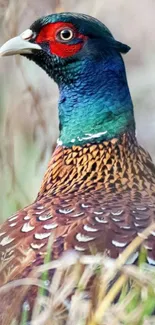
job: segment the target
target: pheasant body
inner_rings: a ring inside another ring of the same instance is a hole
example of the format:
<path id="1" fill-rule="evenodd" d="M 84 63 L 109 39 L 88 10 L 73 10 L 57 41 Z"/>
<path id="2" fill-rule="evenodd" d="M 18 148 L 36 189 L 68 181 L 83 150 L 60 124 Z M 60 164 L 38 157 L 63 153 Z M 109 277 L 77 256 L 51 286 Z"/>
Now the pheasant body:
<path id="1" fill-rule="evenodd" d="M 126 134 L 119 139 L 114 138 L 110 141 L 92 145 L 88 144 L 82 147 L 76 146 L 69 148 L 58 146 L 55 151 L 43 180 L 41 188 L 36 201 L 31 205 L 21 211 L 16 215 L 10 217 L 2 227 L 0 236 L 2 249 L 1 254 L 1 277 L 2 281 L 6 282 L 13 277 L 27 265 L 32 262 L 38 252 L 46 252 L 46 246 L 52 230 L 58 240 L 53 248 L 53 257 L 58 258 L 64 250 L 72 248 L 80 252 L 88 253 L 92 246 L 99 251 L 103 252 L 106 251 L 109 256 L 116 258 L 119 254 L 133 239 L 137 233 L 145 229 L 150 223 L 153 218 L 155 209 L 154 200 L 154 195 L 150 196 L 150 193 L 155 193 L 154 167 L 149 156 L 137 143 L 130 134 Z M 154 259 L 152 236 L 149 241 L 150 242 L 148 260 Z M 3 272 L 3 257 L 5 266 Z M 4 246 L 6 250 L 4 259 Z M 9 228 L 9 235 L 6 236 Z M 14 256 L 19 258 L 14 260 Z M 139 256 L 136 252 L 135 257 Z"/>
<path id="2" fill-rule="evenodd" d="M 80 253 L 102 252 L 115 259 L 135 237 L 155 220 L 155 167 L 148 153 L 139 146 L 135 136 L 135 125 L 132 102 L 127 83 L 123 60 L 120 54 L 128 51 L 129 47 L 115 40 L 107 28 L 96 20 L 87 16 L 66 13 L 45 17 L 34 23 L 26 33 L 21 35 L 23 46 L 19 51 L 12 49 L 13 54 L 18 52 L 37 63 L 57 82 L 60 91 L 59 106 L 60 134 L 57 147 L 54 152 L 46 172 L 39 192 L 35 202 L 13 215 L 1 226 L 0 233 L 0 285 L 29 275 L 37 265 L 42 263 L 47 250 L 47 245 L 50 235 L 54 233 L 54 243 L 52 249 L 52 259 L 58 259 L 65 250 L 73 249 Z M 147 261 L 155 266 L 155 238 L 153 232 L 143 244 L 147 251 Z M 1 48 L 2 53 L 11 54 L 10 43 Z M 133 254 L 128 262 L 133 263 L 138 259 L 138 251 Z M 23 301 L 25 293 L 19 294 L 17 289 L 17 296 L 20 306 Z M 0 315 L 5 318 L 3 308 L 1 306 Z"/>

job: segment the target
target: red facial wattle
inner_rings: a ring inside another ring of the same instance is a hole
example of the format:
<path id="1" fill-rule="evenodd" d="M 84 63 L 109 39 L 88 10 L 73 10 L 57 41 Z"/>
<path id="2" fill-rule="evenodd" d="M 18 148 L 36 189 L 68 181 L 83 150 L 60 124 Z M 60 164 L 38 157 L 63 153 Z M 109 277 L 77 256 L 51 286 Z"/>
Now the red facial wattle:
<path id="1" fill-rule="evenodd" d="M 40 44 L 38 43 L 48 42 L 49 44 L 50 49 L 51 53 L 56 55 L 62 58 L 66 58 L 74 55 L 81 50 L 85 41 L 87 38 L 85 35 L 78 33 L 73 24 L 69 23 L 59 22 L 55 23 L 50 23 L 42 27 L 41 31 L 39 33 L 36 38 L 36 43 Z M 60 30 L 67 29 L 65 28 L 69 28 L 73 30 L 74 34 L 74 39 L 76 40 L 75 44 L 73 41 L 70 45 L 69 43 L 60 42 L 57 38 L 57 34 Z"/>

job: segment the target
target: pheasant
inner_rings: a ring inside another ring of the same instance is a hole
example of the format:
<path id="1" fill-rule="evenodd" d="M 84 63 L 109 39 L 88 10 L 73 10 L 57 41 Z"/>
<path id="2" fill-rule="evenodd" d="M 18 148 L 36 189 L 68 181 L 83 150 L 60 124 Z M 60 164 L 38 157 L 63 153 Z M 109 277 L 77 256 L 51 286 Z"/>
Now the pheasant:
<path id="1" fill-rule="evenodd" d="M 56 148 L 50 161 L 35 202 L 14 214 L 0 227 L 0 281 L 1 285 L 28 275 L 33 268 L 43 260 L 49 238 L 52 232 L 55 238 L 52 250 L 52 258 L 57 259 L 64 251 L 72 249 L 81 254 L 89 253 L 94 249 L 98 252 L 103 252 L 112 258 L 117 258 L 122 251 L 131 243 L 134 238 L 155 220 L 155 167 L 149 154 L 138 144 L 135 133 L 135 124 L 132 100 L 129 91 L 122 54 L 126 54 L 131 48 L 116 40 L 106 26 L 96 19 L 83 14 L 67 13 L 58 13 L 43 17 L 34 22 L 25 32 L 5 43 L 0 50 L 1 56 L 19 54 L 33 61 L 43 69 L 57 83 L 59 90 L 59 137 Z M 20 294 L 14 292 L 14 298 L 10 303 L 9 296 L 3 297 L 4 303 L 0 306 L 1 324 L 9 324 L 6 312 L 8 303 L 13 312 Z M 143 244 L 147 252 L 147 262 L 155 266 L 155 234 L 153 231 Z M 136 251 L 130 258 L 130 263 L 134 263 L 138 257 L 140 251 Z"/>

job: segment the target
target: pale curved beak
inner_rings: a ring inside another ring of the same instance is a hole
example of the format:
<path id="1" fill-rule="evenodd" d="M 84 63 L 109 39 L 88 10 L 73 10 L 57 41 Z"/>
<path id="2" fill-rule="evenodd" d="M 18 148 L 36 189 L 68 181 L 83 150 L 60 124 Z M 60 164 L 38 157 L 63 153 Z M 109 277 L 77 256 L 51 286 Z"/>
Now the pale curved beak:
<path id="1" fill-rule="evenodd" d="M 43 49 L 37 44 L 31 43 L 30 44 L 29 39 L 24 39 L 23 35 L 25 34 L 23 32 L 22 34 L 7 41 L 0 49 L 0 56 L 6 56 L 18 54 L 30 54 L 34 51 L 32 50 L 39 50 Z"/>

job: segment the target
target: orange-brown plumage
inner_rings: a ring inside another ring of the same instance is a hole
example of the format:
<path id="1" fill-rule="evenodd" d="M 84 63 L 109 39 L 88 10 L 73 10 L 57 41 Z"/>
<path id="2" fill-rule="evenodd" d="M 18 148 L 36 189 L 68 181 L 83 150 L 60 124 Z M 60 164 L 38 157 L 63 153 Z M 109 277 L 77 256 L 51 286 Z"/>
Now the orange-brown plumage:
<path id="1" fill-rule="evenodd" d="M 123 135 L 121 139 L 117 139 L 97 145 L 75 146 L 69 149 L 58 146 L 55 150 L 43 180 L 42 185 L 35 202 L 8 219 L 1 227 L 0 235 L 1 251 L 1 284 L 11 280 L 35 260 L 35 255 L 41 254 L 46 251 L 46 246 L 51 232 L 54 232 L 56 239 L 61 238 L 60 243 L 60 251 L 56 247 L 56 258 L 65 250 L 71 248 L 75 249 L 80 252 L 88 252 L 91 246 L 102 252 L 106 250 L 108 255 L 114 258 L 130 243 L 137 233 L 143 230 L 154 220 L 155 207 L 154 202 L 155 185 L 154 168 L 149 155 L 132 139 L 130 135 Z M 150 245 L 148 253 L 151 258 L 155 259 L 151 248 L 153 236 L 151 236 L 149 241 Z M 118 245 L 111 242 L 118 242 Z M 53 255 L 55 254 L 54 248 Z"/>

